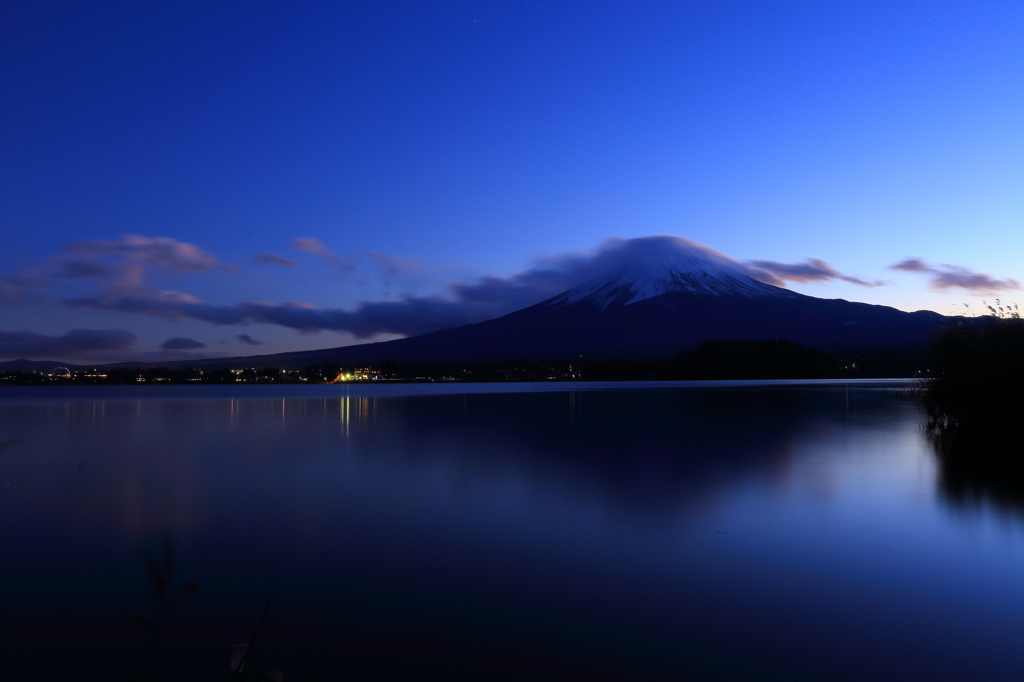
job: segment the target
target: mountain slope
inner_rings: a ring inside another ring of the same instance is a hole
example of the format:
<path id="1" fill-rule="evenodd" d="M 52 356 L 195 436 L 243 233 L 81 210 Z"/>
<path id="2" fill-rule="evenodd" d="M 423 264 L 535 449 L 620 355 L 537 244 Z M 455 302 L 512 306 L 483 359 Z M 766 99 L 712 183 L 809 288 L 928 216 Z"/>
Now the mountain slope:
<path id="1" fill-rule="evenodd" d="M 191 362 L 200 366 L 299 366 L 318 362 L 439 361 L 468 361 L 518 358 L 563 359 L 581 357 L 666 357 L 710 339 L 762 340 L 783 337 L 804 345 L 833 351 L 924 347 L 930 335 L 947 318 L 930 311 L 907 313 L 890 307 L 807 296 L 766 284 L 751 277 L 745 267 L 722 255 L 721 260 L 685 254 L 613 269 L 551 299 L 492 320 L 398 340 L 338 348 L 235 359 Z"/>

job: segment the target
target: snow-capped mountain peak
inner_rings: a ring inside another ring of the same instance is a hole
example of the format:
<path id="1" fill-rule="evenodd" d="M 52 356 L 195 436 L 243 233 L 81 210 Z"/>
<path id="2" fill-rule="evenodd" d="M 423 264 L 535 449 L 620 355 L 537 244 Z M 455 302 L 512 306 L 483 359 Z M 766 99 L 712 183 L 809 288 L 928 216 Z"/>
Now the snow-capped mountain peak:
<path id="1" fill-rule="evenodd" d="M 752 277 L 749 267 L 705 246 L 688 240 L 681 240 L 679 244 L 668 252 L 641 259 L 637 262 L 614 267 L 551 300 L 550 305 L 560 306 L 588 299 L 604 308 L 613 303 L 626 305 L 674 291 L 716 296 L 729 295 L 751 298 L 765 296 L 793 296 L 787 290 L 766 284 Z"/>

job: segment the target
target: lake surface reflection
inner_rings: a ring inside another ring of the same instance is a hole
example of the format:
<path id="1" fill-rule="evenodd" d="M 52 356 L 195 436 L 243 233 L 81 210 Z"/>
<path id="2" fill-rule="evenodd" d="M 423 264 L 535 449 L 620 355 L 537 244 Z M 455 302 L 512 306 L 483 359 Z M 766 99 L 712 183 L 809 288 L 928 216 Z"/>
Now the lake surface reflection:
<path id="1" fill-rule="evenodd" d="M 992 492 L 961 477 L 931 448 L 915 403 L 902 391 L 871 382 L 859 384 L 698 386 L 596 384 L 317 387 L 22 389 L 0 392 L 0 641 L 5 679 L 227 679 L 232 644 L 249 641 L 268 599 L 273 603 L 248 659 L 249 680 L 265 665 L 280 669 L 288 680 L 419 678 L 444 674 L 451 678 L 834 680 L 889 679 L 1021 679 L 1024 668 L 1024 516 L 1017 490 Z M 164 543 L 173 548 L 173 581 L 163 601 L 157 600 L 144 557 L 161 560 Z M 200 591 L 158 613 L 190 581 Z"/>

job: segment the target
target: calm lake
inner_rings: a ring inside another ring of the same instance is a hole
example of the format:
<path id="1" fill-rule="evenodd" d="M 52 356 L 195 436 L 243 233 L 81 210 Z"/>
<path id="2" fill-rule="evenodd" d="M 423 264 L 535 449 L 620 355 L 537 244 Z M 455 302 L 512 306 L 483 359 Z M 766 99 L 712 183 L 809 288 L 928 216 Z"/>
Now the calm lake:
<path id="1" fill-rule="evenodd" d="M 900 382 L 829 383 L 630 383 L 191 387 L 7 388 L 0 392 L 0 662 L 4 680 L 228 680 L 232 645 L 250 641 L 268 602 L 272 602 L 246 663 L 251 681 L 264 665 L 281 670 L 287 680 L 463 678 L 467 679 L 1020 680 L 1024 673 L 1024 507 L 1012 489 L 965 479 L 935 456 L 916 404 Z M 147 556 L 169 583 L 162 599 L 147 567 Z M 200 587 L 175 604 L 178 591 L 192 582 Z"/>

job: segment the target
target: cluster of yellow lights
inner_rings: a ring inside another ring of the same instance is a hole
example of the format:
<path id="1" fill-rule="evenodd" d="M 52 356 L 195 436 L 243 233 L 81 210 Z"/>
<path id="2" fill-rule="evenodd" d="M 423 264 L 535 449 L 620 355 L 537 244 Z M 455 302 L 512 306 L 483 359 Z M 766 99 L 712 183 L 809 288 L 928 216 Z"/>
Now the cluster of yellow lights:
<path id="1" fill-rule="evenodd" d="M 354 373 L 339 373 L 339 374 L 334 381 L 335 383 L 340 382 L 357 380 L 355 381 L 367 380 L 371 378 L 371 377 L 369 372 L 358 372 Z"/>

